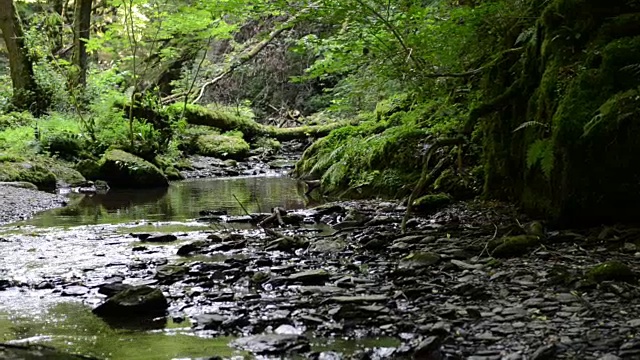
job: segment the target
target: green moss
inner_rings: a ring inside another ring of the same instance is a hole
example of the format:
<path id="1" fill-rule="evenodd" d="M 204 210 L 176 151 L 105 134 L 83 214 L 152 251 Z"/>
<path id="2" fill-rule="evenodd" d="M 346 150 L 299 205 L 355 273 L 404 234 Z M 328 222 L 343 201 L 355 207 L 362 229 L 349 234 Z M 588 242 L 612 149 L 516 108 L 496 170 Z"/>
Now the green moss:
<path id="1" fill-rule="evenodd" d="M 47 167 L 56 177 L 57 180 L 61 181 L 67 185 L 72 186 L 77 186 L 86 182 L 85 178 L 80 172 L 65 164 L 52 160 L 44 160 L 43 165 Z"/>
<path id="2" fill-rule="evenodd" d="M 442 192 L 437 194 L 431 194 L 423 196 L 417 199 L 413 203 L 412 208 L 420 212 L 433 212 L 438 210 L 450 204 L 453 200 L 451 196 Z"/>
<path id="3" fill-rule="evenodd" d="M 164 173 L 170 181 L 171 180 L 180 180 L 184 179 L 184 177 L 175 167 L 171 166 L 165 168 Z"/>
<path id="4" fill-rule="evenodd" d="M 211 134 L 209 135 L 199 136 L 196 142 L 196 153 L 200 155 L 209 156 L 225 159 L 230 159 L 242 160 L 248 155 L 250 147 L 248 143 L 241 136 L 235 135 L 230 136 L 226 134 L 223 135 Z"/>
<path id="5" fill-rule="evenodd" d="M 253 147 L 258 148 L 262 148 L 266 150 L 277 151 L 281 149 L 282 145 L 278 140 L 268 137 L 260 137 L 254 141 L 253 146 Z"/>
<path id="6" fill-rule="evenodd" d="M 540 239 L 538 236 L 530 235 L 519 235 L 517 236 L 512 236 L 500 238 L 490 242 L 487 247 L 491 251 L 491 255 L 498 258 L 514 257 L 526 254 L 533 248 L 540 244 Z"/>
<path id="7" fill-rule="evenodd" d="M 406 185 L 417 179 L 421 168 L 421 156 L 417 156 L 415 150 L 426 135 L 426 131 L 410 125 L 396 126 L 387 128 L 387 123 L 366 122 L 358 126 L 348 126 L 332 131 L 327 137 L 316 142 L 304 152 L 302 158 L 296 165 L 295 173 L 300 177 L 321 179 L 323 190 L 329 194 L 343 193 L 347 190 L 350 195 L 366 196 L 370 194 L 393 196 L 401 192 L 407 193 L 409 189 Z"/>
<path id="8" fill-rule="evenodd" d="M 168 186 L 168 180 L 160 170 L 154 165 L 134 155 L 125 152 L 121 150 L 108 150 L 99 162 L 100 170 L 100 178 L 108 182 L 111 187 L 127 187 L 131 188 L 160 187 L 164 187 Z"/>
<path id="9" fill-rule="evenodd" d="M 260 126 L 252 120 L 252 116 L 245 112 L 232 110 L 232 108 L 221 106 L 210 108 L 189 104 L 184 109 L 184 104 L 175 104 L 167 107 L 167 113 L 177 118 L 180 117 L 184 110 L 184 117 L 189 124 L 196 125 L 202 125 L 222 129 L 235 129 L 241 132 L 250 138 L 260 134 Z"/>
<path id="10" fill-rule="evenodd" d="M 635 273 L 625 264 L 618 261 L 609 261 L 595 266 L 589 270 L 588 270 L 586 275 L 587 279 L 598 282 L 603 281 L 633 281 L 636 277 Z"/>
<path id="11" fill-rule="evenodd" d="M 15 181 L 29 182 L 37 186 L 41 190 L 51 190 L 56 188 L 56 176 L 47 168 L 34 162 L 0 162 L 0 181 L 14 182 Z"/>
<path id="12" fill-rule="evenodd" d="M 75 169 L 86 178 L 92 180 L 98 180 L 100 173 L 100 166 L 97 161 L 89 159 L 82 159 L 75 165 Z"/>

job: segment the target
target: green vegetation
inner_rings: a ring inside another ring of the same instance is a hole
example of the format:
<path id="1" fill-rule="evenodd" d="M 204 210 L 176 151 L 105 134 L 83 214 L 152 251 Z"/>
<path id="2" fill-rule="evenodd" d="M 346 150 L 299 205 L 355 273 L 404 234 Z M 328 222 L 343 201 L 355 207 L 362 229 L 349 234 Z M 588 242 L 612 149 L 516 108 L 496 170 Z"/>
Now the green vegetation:
<path id="1" fill-rule="evenodd" d="M 92 179 L 100 177 L 105 154 L 118 149 L 149 162 L 167 177 L 178 180 L 186 157 L 195 153 L 242 161 L 252 148 L 273 151 L 282 140 L 315 139 L 295 168 L 295 175 L 310 180 L 320 180 L 325 195 L 356 197 L 407 197 L 416 209 L 438 197 L 420 198 L 427 194 L 464 200 L 479 194 L 518 202 L 528 210 L 558 222 L 631 219 L 640 201 L 637 185 L 640 174 L 632 155 L 640 150 L 636 138 L 640 90 L 638 4 L 622 0 L 604 6 L 594 0 L 527 0 L 435 1 L 420 3 L 350 0 L 338 2 L 323 1 L 309 5 L 239 0 L 220 2 L 113 1 L 97 6 L 90 21 L 74 25 L 60 14 L 77 12 L 73 18 L 82 19 L 81 6 L 60 10 L 48 3 L 38 5 L 51 11 L 35 11 L 33 2 L 14 0 L 11 12 L 17 14 L 2 21 L 11 72 L 0 74 L 0 150 L 7 179 L 25 180 L 18 164 L 49 158 Z M 57 179 L 72 183 L 81 178 L 46 163 Z M 31 179 L 43 185 L 52 183 L 49 174 Z M 75 52 L 70 59 L 61 50 L 72 44 Z M 163 182 L 157 174 L 148 181 Z"/>

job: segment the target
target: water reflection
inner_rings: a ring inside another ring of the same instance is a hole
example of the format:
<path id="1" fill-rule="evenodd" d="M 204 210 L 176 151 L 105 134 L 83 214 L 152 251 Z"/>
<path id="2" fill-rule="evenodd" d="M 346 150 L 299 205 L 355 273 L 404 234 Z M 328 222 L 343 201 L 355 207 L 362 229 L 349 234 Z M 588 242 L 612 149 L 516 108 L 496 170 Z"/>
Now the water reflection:
<path id="1" fill-rule="evenodd" d="M 304 186 L 295 179 L 283 177 L 245 177 L 241 178 L 197 179 L 172 183 L 168 189 L 112 190 L 106 194 L 86 195 L 77 195 L 72 198 L 69 206 L 43 213 L 22 223 L 39 226 L 66 226 L 121 223 L 139 220 L 158 221 L 181 221 L 198 217 L 201 210 L 225 210 L 231 215 L 244 215 L 243 207 L 250 212 L 268 212 L 270 208 L 277 206 L 292 210 L 318 205 L 304 195 Z"/>

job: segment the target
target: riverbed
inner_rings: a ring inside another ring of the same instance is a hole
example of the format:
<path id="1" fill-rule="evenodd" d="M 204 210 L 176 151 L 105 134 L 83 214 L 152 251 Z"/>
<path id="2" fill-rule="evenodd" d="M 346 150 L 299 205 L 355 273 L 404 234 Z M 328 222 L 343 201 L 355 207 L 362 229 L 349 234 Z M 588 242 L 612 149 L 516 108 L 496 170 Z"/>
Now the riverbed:
<path id="1" fill-rule="evenodd" d="M 539 232 L 541 224 L 526 217 L 507 204 L 478 201 L 462 202 L 408 218 L 406 234 L 399 229 L 406 207 L 395 201 L 346 201 L 323 204 L 305 196 L 303 186 L 291 178 L 262 176 L 179 181 L 164 191 L 126 191 L 70 198 L 67 207 L 41 213 L 32 219 L 0 227 L 0 343 L 51 345 L 61 350 L 104 359 L 196 359 L 200 358 L 263 359 L 535 359 L 637 359 L 640 354 L 640 292 L 636 276 L 640 273 L 639 230 L 632 227 L 596 226 L 590 229 L 542 229 L 537 243 L 499 256 L 489 244 L 495 240 Z M 142 286 L 160 289 L 168 301 L 167 315 L 144 321 L 115 321 L 94 315 L 91 310 L 108 301 L 104 290 Z M 629 267 L 623 278 L 609 274 L 593 282 L 592 269 L 612 259 Z M 275 207 L 287 209 L 278 222 L 257 226 Z"/>

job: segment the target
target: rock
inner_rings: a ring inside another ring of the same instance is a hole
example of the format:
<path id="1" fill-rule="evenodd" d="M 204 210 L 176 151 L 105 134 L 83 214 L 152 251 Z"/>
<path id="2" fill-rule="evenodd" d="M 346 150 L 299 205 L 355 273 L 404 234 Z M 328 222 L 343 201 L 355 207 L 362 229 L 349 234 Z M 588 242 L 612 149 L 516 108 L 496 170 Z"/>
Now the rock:
<path id="1" fill-rule="evenodd" d="M 337 253 L 342 251 L 345 249 L 346 245 L 344 241 L 340 239 L 334 238 L 330 238 L 324 239 L 314 241 L 310 243 L 309 250 L 310 252 L 325 253 Z"/>
<path id="2" fill-rule="evenodd" d="M 79 160 L 74 167 L 76 171 L 77 171 L 81 174 L 87 179 L 91 180 L 95 180 L 99 179 L 100 175 L 100 165 L 96 161 L 88 159 Z"/>
<path id="3" fill-rule="evenodd" d="M 416 348 L 413 354 L 412 358 L 416 360 L 439 360 L 443 359 L 441 351 L 441 342 L 439 338 L 435 336 L 430 336 L 421 342 Z"/>
<path id="4" fill-rule="evenodd" d="M 392 242 L 395 243 L 393 244 L 398 243 L 417 244 L 418 243 L 426 237 L 423 235 L 409 235 L 411 236 L 406 236 L 399 238 L 396 239 Z"/>
<path id="5" fill-rule="evenodd" d="M 113 283 L 109 283 L 101 285 L 100 284 L 98 291 L 99 293 L 108 296 L 106 297 L 111 297 L 120 292 L 133 287 L 133 286 L 128 284 L 124 284 L 121 282 L 111 282 Z"/>
<path id="6" fill-rule="evenodd" d="M 192 253 L 197 252 L 201 252 L 207 245 L 208 244 L 204 241 L 198 240 L 200 241 L 195 241 L 184 245 L 179 248 L 177 252 L 177 255 L 182 256 L 186 256 Z"/>
<path id="7" fill-rule="evenodd" d="M 237 339 L 231 342 L 231 346 L 260 355 L 279 355 L 289 353 L 300 353 L 309 351 L 310 347 L 308 339 L 304 336 L 291 334 L 271 334 L 267 335 L 256 335 Z"/>
<path id="8" fill-rule="evenodd" d="M 272 251 L 279 251 L 292 252 L 297 249 L 303 248 L 307 248 L 309 244 L 308 240 L 304 238 L 298 237 L 286 237 L 282 237 L 268 243 L 265 250 Z"/>
<path id="9" fill-rule="evenodd" d="M 34 184 L 40 190 L 52 190 L 56 188 L 57 182 L 56 176 L 46 167 L 42 165 L 28 162 L 20 162 L 0 161 L 0 182 L 26 182 Z"/>
<path id="10" fill-rule="evenodd" d="M 606 354 L 598 358 L 598 360 L 621 360 L 621 358 L 613 354 Z"/>
<path id="11" fill-rule="evenodd" d="M 90 289 L 84 286 L 68 286 L 63 289 L 61 293 L 61 296 L 80 296 L 85 295 L 89 293 Z"/>
<path id="12" fill-rule="evenodd" d="M 270 279 L 270 275 L 266 272 L 258 271 L 253 274 L 251 278 L 251 283 L 256 285 L 260 285 L 266 282 Z"/>
<path id="13" fill-rule="evenodd" d="M 143 159 L 136 156 L 120 150 L 108 150 L 99 162 L 100 169 L 99 170 L 100 178 L 108 182 L 112 188 L 141 188 L 168 187 L 168 180 L 164 174 L 154 165 Z"/>
<path id="14" fill-rule="evenodd" d="M 159 280 L 162 284 L 168 284 L 173 283 L 179 280 L 186 275 L 189 269 L 185 266 L 177 265 L 165 265 L 157 268 L 155 278 Z"/>
<path id="15" fill-rule="evenodd" d="M 219 330 L 225 322 L 229 320 L 226 316 L 224 316 L 217 314 L 203 314 L 195 317 L 195 324 L 196 328 L 204 330 Z"/>
<path id="16" fill-rule="evenodd" d="M 409 255 L 401 259 L 398 265 L 398 268 L 403 269 L 413 269 L 431 266 L 436 264 L 440 261 L 441 257 L 437 253 L 429 252 L 417 252 Z"/>
<path id="17" fill-rule="evenodd" d="M 451 203 L 453 199 L 450 195 L 442 193 L 436 194 L 431 194 L 423 196 L 413 201 L 412 207 L 415 211 L 425 213 L 432 213 L 441 209 Z"/>
<path id="18" fill-rule="evenodd" d="M 533 248 L 540 244 L 540 237 L 533 235 L 520 235 L 514 236 L 504 237 L 490 242 L 488 246 L 492 256 L 500 258 L 505 258 L 518 256 L 526 254 Z"/>
<path id="19" fill-rule="evenodd" d="M 544 345 L 539 347 L 531 356 L 530 360 L 547 360 L 556 359 L 557 347 L 555 344 L 547 344 L 549 345 Z"/>
<path id="20" fill-rule="evenodd" d="M 167 234 L 160 234 L 162 235 L 149 236 L 143 237 L 145 238 L 141 238 L 140 237 L 141 241 L 153 243 L 165 243 L 172 242 L 177 240 L 177 238 L 175 235 Z"/>
<path id="21" fill-rule="evenodd" d="M 304 271 L 292 274 L 287 278 L 288 282 L 307 285 L 321 285 L 328 281 L 331 275 L 325 270 L 320 269 L 318 270 L 312 270 Z"/>
<path id="22" fill-rule="evenodd" d="M 589 270 L 586 275 L 588 279 L 596 282 L 607 281 L 623 281 L 630 282 L 635 280 L 636 276 L 634 272 L 625 264 L 618 261 L 609 261 L 595 266 Z"/>
<path id="23" fill-rule="evenodd" d="M 160 289 L 153 288 L 148 286 L 143 285 L 141 286 L 133 286 L 116 294 L 97 307 L 93 309 L 93 313 L 104 318 L 123 318 L 132 317 L 134 318 L 164 316 L 169 304 Z"/>
<path id="24" fill-rule="evenodd" d="M 226 159 L 243 160 L 248 156 L 250 147 L 248 143 L 243 139 L 241 134 L 238 136 L 232 136 L 216 134 L 199 135 L 195 143 L 195 153 L 201 155 L 215 157 L 221 159 Z"/>
<path id="25" fill-rule="evenodd" d="M 365 295 L 363 296 L 336 296 L 329 299 L 330 301 L 342 304 L 368 303 L 371 302 L 373 303 L 378 302 L 385 302 L 389 300 L 388 296 L 380 295 Z"/>
<path id="26" fill-rule="evenodd" d="M 469 264 L 459 260 L 451 260 L 451 263 L 461 269 L 472 270 L 476 270 L 481 269 L 485 266 L 482 264 Z"/>
<path id="27" fill-rule="evenodd" d="M 22 345 L 0 344 L 0 359 L 13 360 L 36 360 L 40 359 L 45 360 L 97 360 L 97 358 L 72 354 L 59 351 L 51 347 L 40 345 Z"/>

